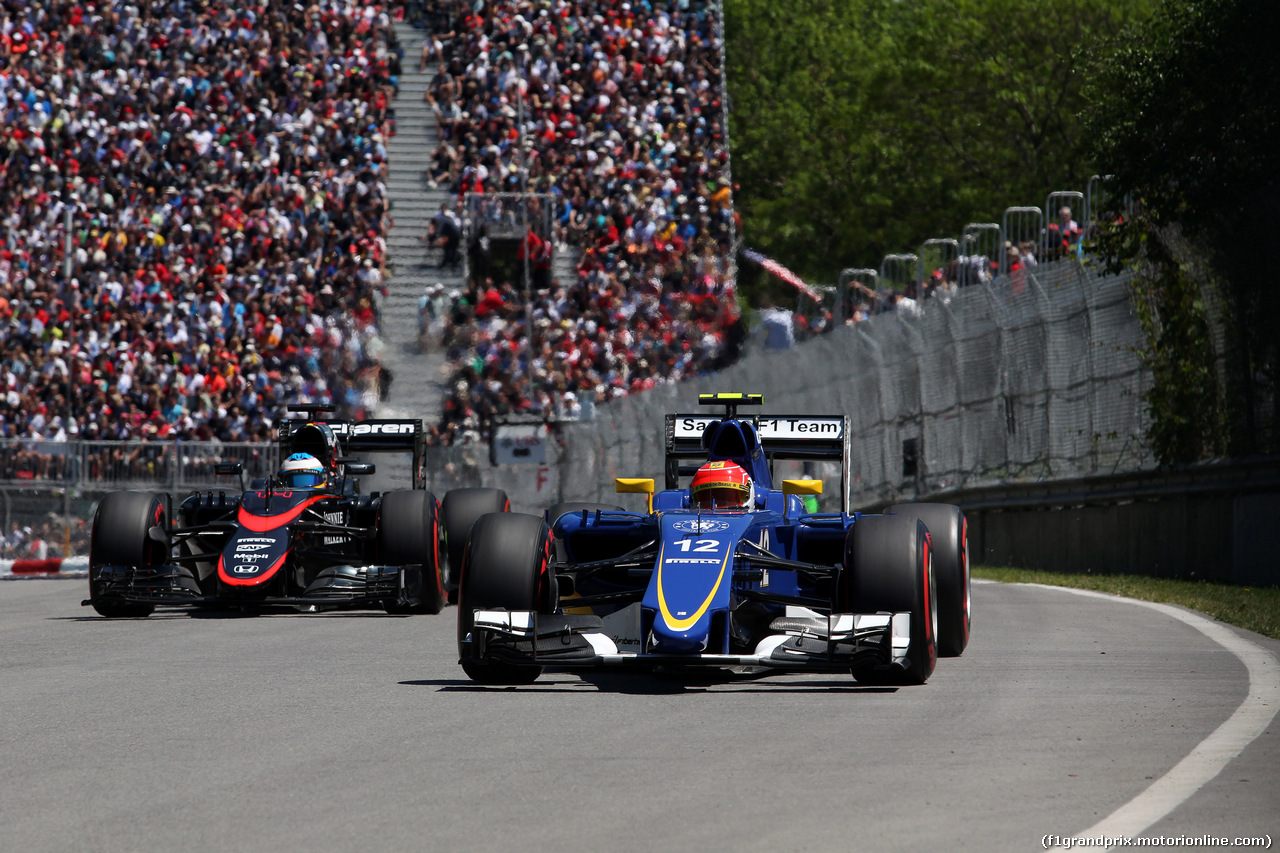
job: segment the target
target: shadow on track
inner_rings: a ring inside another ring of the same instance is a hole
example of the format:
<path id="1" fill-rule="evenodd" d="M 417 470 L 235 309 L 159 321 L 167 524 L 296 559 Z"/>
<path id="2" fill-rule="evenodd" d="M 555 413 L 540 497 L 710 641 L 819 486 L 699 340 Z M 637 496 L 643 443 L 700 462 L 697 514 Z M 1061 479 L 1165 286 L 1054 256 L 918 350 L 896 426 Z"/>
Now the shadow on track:
<path id="1" fill-rule="evenodd" d="M 544 679 L 532 685 L 510 686 L 493 686 L 476 684 L 464 678 L 411 680 L 399 682 L 402 686 L 436 687 L 442 692 L 538 692 L 542 693 L 595 692 L 641 695 L 684 695 L 696 693 L 742 693 L 765 694 L 790 693 L 801 694 L 832 693 L 873 694 L 898 692 L 897 687 L 863 686 L 851 680 L 797 680 L 773 673 L 742 675 L 703 673 L 593 672 L 550 672 L 551 677 L 559 676 L 559 680 Z"/>

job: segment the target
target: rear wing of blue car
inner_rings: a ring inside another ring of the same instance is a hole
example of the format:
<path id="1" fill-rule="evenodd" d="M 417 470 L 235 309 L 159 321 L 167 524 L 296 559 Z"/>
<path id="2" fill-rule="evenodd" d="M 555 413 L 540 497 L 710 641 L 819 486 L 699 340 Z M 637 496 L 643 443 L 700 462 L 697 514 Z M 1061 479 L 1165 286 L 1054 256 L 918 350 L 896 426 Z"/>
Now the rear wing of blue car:
<path id="1" fill-rule="evenodd" d="M 850 465 L 850 428 L 848 416 L 827 416 L 776 414 L 763 414 L 752 417 L 740 417 L 735 420 L 751 424 L 759 438 L 760 445 L 772 468 L 775 459 L 839 462 L 841 470 L 841 511 L 848 512 L 848 480 Z M 691 476 L 709 456 L 703 442 L 709 426 L 728 419 L 703 413 L 691 414 L 666 414 L 665 433 L 665 473 L 667 489 L 678 489 L 680 476 Z"/>

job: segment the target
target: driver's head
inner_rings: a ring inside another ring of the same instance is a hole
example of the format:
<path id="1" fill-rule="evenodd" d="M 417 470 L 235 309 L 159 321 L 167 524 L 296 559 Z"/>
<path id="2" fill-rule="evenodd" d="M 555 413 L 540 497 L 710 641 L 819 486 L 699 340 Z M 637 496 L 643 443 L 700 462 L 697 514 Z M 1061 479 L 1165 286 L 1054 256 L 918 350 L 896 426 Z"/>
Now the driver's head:
<path id="1" fill-rule="evenodd" d="M 278 478 L 282 486 L 289 488 L 319 488 L 325 484 L 325 470 L 323 465 L 312 455 L 305 453 L 294 453 L 288 457 L 282 465 Z"/>
<path id="2" fill-rule="evenodd" d="M 691 498 L 693 506 L 700 509 L 738 509 L 748 505 L 752 495 L 752 482 L 750 477 L 740 465 L 730 461 L 718 461 L 704 464 L 696 472 L 691 485 Z"/>
<path id="3" fill-rule="evenodd" d="M 315 458 L 326 469 L 331 470 L 335 467 L 339 449 L 337 438 L 330 426 L 326 424 L 312 422 L 301 427 L 291 437 L 290 449 L 297 453 L 307 454 Z"/>

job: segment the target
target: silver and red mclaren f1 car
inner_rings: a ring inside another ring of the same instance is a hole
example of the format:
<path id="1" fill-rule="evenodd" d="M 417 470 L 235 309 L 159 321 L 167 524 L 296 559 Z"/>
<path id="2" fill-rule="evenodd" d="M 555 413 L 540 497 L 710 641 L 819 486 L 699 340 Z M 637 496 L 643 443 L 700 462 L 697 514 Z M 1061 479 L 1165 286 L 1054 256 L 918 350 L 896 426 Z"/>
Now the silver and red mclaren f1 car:
<path id="1" fill-rule="evenodd" d="M 423 434 L 420 420 L 375 420 L 356 422 L 315 419 L 332 407 L 312 406 L 298 408 L 306 417 L 285 419 L 277 424 L 281 458 L 316 460 L 308 479 L 259 478 L 233 495 L 221 490 L 194 493 L 177 503 L 167 494 L 133 491 L 109 493 L 98 506 L 91 531 L 89 597 L 84 603 L 106 617 L 143 617 L 163 605 L 260 610 L 275 606 L 308 609 L 376 608 L 399 614 L 438 612 L 444 605 L 439 504 L 420 482 Z M 414 488 L 360 495 L 357 477 L 374 473 L 374 465 L 349 456 L 357 452 L 413 453 Z M 243 477 L 239 462 L 219 466 L 218 474 Z"/>
<path id="2" fill-rule="evenodd" d="M 968 643 L 970 624 L 969 570 L 965 518 L 957 507 L 943 504 L 901 504 L 876 515 L 848 511 L 849 425 L 844 416 L 772 415 L 739 417 L 737 408 L 764 403 L 760 395 L 703 394 L 699 402 L 724 407 L 724 415 L 676 414 L 666 416 L 666 488 L 657 492 L 652 479 L 618 479 L 617 491 L 647 494 L 645 512 L 604 504 L 559 504 L 541 516 L 512 513 L 482 515 L 471 529 L 460 577 L 458 639 L 461 666 L 473 681 L 494 684 L 529 683 L 547 667 L 646 668 L 708 667 L 743 673 L 843 671 L 868 684 L 921 684 L 933 673 L 938 655 L 959 656 Z M 840 461 L 842 505 L 839 512 L 814 512 L 822 481 L 809 479 L 773 480 L 774 461 L 785 459 Z"/>

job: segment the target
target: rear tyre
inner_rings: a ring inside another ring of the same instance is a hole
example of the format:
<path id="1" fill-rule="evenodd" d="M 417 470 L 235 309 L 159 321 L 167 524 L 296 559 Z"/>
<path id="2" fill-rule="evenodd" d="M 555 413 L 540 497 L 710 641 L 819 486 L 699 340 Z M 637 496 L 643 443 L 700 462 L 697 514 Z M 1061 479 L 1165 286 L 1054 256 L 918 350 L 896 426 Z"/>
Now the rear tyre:
<path id="1" fill-rule="evenodd" d="M 461 658 L 462 642 L 471 631 L 476 609 L 495 610 L 553 612 L 555 606 L 553 586 L 548 575 L 551 543 L 550 532 L 542 517 L 515 513 L 492 513 L 481 516 L 474 524 L 465 551 L 459 589 L 459 612 L 457 633 Z M 532 683 L 542 672 L 542 666 L 476 661 L 464 659 L 461 666 L 472 680 L 482 684 L 509 685 Z"/>
<path id="2" fill-rule="evenodd" d="M 148 532 L 152 526 L 168 527 L 164 500 L 159 495 L 143 492 L 116 492 L 106 495 L 98 506 L 91 528 L 89 579 L 91 604 L 100 615 L 110 618 L 147 617 L 156 609 L 154 604 L 119 601 L 103 595 L 109 591 L 109 582 L 102 577 L 104 566 L 127 566 L 140 569 L 166 564 L 169 555 L 164 544 L 148 538 Z"/>
<path id="3" fill-rule="evenodd" d="M 937 657 L 937 602 L 928 532 L 923 522 L 910 516 L 864 516 L 852 524 L 847 535 L 841 585 L 841 605 L 845 612 L 872 613 L 883 611 L 910 613 L 910 639 L 905 670 L 895 667 L 878 668 L 868 665 L 854 667 L 852 673 L 861 684 L 924 684 L 935 669 Z"/>
<path id="4" fill-rule="evenodd" d="M 940 657 L 956 657 L 962 654 L 969 641 L 971 620 L 970 571 L 967 537 L 967 520 L 959 508 L 949 504 L 920 503 L 890 506 L 885 514 L 897 514 L 920 519 L 928 528 L 932 542 L 933 566 L 938 597 L 938 652 Z"/>
<path id="5" fill-rule="evenodd" d="M 448 491 L 440 505 L 440 518 L 444 533 L 447 558 L 447 569 L 444 575 L 444 587 L 451 601 L 455 601 L 463 562 L 463 556 L 469 533 L 473 524 L 484 514 L 510 512 L 510 503 L 505 491 L 493 488 L 461 488 Z"/>
<path id="6" fill-rule="evenodd" d="M 385 565 L 421 565 L 421 587 L 418 593 L 420 604 L 406 605 L 391 601 L 383 603 L 387 613 L 398 614 L 439 614 L 445 603 L 439 545 L 439 515 L 437 501 L 432 493 L 419 490 L 400 490 L 386 493 L 382 498 L 378 527 L 378 560 Z"/>

